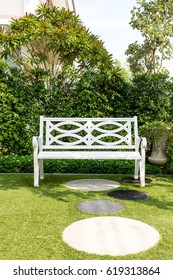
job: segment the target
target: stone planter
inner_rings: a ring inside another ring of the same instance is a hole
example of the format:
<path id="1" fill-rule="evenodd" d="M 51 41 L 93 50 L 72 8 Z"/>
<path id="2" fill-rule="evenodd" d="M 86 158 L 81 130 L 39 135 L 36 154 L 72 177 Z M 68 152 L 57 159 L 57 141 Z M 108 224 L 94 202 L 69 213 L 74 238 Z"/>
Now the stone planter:
<path id="1" fill-rule="evenodd" d="M 149 162 L 153 164 L 157 165 L 161 167 L 165 166 L 167 164 L 168 160 L 167 153 L 166 155 L 167 142 L 170 135 L 171 129 L 167 128 L 162 131 L 162 134 L 160 130 L 159 134 L 155 133 L 154 134 L 152 138 L 152 150 L 151 154 L 148 158 Z"/>

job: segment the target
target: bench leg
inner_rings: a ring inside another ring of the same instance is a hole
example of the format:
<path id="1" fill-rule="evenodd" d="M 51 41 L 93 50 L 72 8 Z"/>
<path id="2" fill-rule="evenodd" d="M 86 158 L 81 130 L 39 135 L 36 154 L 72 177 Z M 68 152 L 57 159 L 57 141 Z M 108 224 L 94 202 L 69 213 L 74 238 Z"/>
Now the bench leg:
<path id="1" fill-rule="evenodd" d="M 140 162 L 139 160 L 135 160 L 135 166 L 134 175 L 134 179 L 138 179 L 139 172 Z"/>
<path id="2" fill-rule="evenodd" d="M 145 185 L 145 160 L 141 160 L 140 163 L 140 181 L 141 187 L 144 187 Z"/>
<path id="3" fill-rule="evenodd" d="M 34 187 L 39 187 L 39 161 L 35 156 L 34 161 Z"/>
<path id="4" fill-rule="evenodd" d="M 43 160 L 39 160 L 40 176 L 40 179 L 44 179 L 44 171 Z"/>

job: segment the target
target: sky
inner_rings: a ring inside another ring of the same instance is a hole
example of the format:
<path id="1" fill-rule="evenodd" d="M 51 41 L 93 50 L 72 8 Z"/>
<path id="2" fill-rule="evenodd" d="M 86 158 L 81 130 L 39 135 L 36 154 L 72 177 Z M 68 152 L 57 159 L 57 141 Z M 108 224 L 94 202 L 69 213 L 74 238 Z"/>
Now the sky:
<path id="1" fill-rule="evenodd" d="M 136 42 L 134 41 L 142 42 L 142 38 L 140 32 L 132 29 L 129 24 L 131 16 L 130 12 L 136 4 L 136 0 L 75 0 L 76 12 L 80 17 L 85 26 L 89 28 L 91 32 L 98 36 L 102 39 L 107 50 L 112 54 L 114 59 L 118 59 L 122 64 L 122 66 L 127 67 L 125 52 L 127 49 L 129 44 Z M 170 62 L 165 62 L 165 66 L 170 72 L 173 76 L 173 61 L 168 61 Z"/>

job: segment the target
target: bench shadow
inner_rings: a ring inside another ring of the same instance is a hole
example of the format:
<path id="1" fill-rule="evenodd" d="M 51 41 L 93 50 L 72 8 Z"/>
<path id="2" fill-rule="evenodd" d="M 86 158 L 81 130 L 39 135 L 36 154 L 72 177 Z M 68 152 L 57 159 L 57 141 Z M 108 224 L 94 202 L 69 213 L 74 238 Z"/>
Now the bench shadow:
<path id="1" fill-rule="evenodd" d="M 40 188 L 33 188 L 33 174 L 4 174 L 0 174 L 0 190 L 6 191 L 11 190 L 17 190 L 23 188 L 29 188 L 29 191 L 33 192 L 35 195 L 48 197 L 53 199 L 57 201 L 61 201 L 66 202 L 73 201 L 73 198 L 79 198 L 82 200 L 88 199 L 92 199 L 96 198 L 101 195 L 105 199 L 110 200 L 114 200 L 107 195 L 112 190 L 106 191 L 96 191 L 76 190 L 68 188 L 65 185 L 66 182 L 73 179 L 75 180 L 84 178 L 85 179 L 89 177 L 84 175 L 62 175 L 64 174 L 57 175 L 53 175 L 49 174 L 45 176 L 45 179 L 40 181 Z M 98 177 L 99 179 L 103 178 L 118 181 L 122 184 L 117 190 L 124 189 L 122 190 L 129 189 L 145 192 L 150 196 L 146 199 L 142 200 L 135 200 L 136 203 L 147 205 L 149 207 L 154 206 L 160 209 L 167 210 L 173 210 L 173 177 L 169 176 L 156 176 L 151 184 L 146 185 L 146 187 L 142 188 L 138 185 L 132 184 L 127 183 L 122 180 L 124 176 L 123 175 L 118 178 L 118 180 L 112 175 L 100 175 Z M 152 187 L 162 189 L 162 197 L 157 197 L 157 194 L 152 195 L 153 192 Z M 97 175 L 92 174 L 89 178 L 96 178 L 97 178 Z M 122 201 L 119 199 L 115 199 L 115 201 Z M 164 199 L 166 197 L 170 198 L 168 200 Z"/>
<path id="2" fill-rule="evenodd" d="M 152 176 L 153 181 L 149 184 L 146 184 L 146 186 L 141 188 L 139 185 L 135 184 L 130 185 L 122 180 L 120 183 L 124 184 L 123 190 L 124 189 L 128 189 L 136 190 L 147 193 L 149 197 L 143 200 L 135 200 L 136 203 L 143 204 L 149 206 L 154 206 L 158 208 L 159 209 L 168 210 L 172 210 L 173 212 L 173 176 Z M 162 193 L 161 197 L 158 197 L 157 194 L 153 194 L 153 189 L 152 191 L 153 185 L 156 190 L 158 189 L 156 188 L 162 189 Z M 165 199 L 165 197 L 167 197 L 170 199 Z"/>
<path id="3" fill-rule="evenodd" d="M 118 188 L 113 189 L 113 190 L 130 189 L 137 190 L 142 192 L 146 192 L 149 196 L 147 199 L 141 200 L 135 200 L 136 203 L 147 205 L 148 207 L 153 206 L 157 207 L 158 209 L 169 210 L 173 210 L 173 196 L 171 202 L 171 196 L 173 193 L 173 178 L 157 177 L 155 182 L 149 184 L 145 186 L 147 187 L 142 188 L 138 185 L 131 185 L 120 180 L 121 186 Z M 105 196 L 105 199 L 112 200 L 108 195 L 111 190 L 107 191 L 95 191 L 77 190 L 66 188 L 65 184 L 68 180 L 68 178 L 63 180 L 57 187 L 56 185 L 56 176 L 50 184 L 50 178 L 45 179 L 45 182 L 40 185 L 40 188 L 32 189 L 36 194 L 41 195 L 47 196 L 57 200 L 57 201 L 61 201 L 68 202 L 74 198 L 72 197 L 77 197 L 81 199 L 92 199 L 100 194 L 100 195 Z M 163 199 L 152 194 L 151 189 L 152 191 L 153 183 L 155 188 L 163 188 Z M 169 201 L 165 200 L 164 201 L 164 197 L 169 197 Z M 78 179 L 74 174 L 74 180 Z M 114 201 L 120 201 L 118 198 Z M 81 179 L 83 176 L 78 177 Z M 159 183 L 158 180 L 163 182 Z M 85 176 L 83 178 L 87 179 Z M 115 181 L 118 180 L 114 178 Z M 107 178 L 107 176 L 104 177 Z M 96 174 L 95 177 L 96 179 Z"/>

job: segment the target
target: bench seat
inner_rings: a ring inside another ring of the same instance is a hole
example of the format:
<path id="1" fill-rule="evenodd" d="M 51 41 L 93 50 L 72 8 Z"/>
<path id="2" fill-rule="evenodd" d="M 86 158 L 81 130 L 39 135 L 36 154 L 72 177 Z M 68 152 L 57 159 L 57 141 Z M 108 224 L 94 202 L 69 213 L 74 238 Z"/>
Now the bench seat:
<path id="1" fill-rule="evenodd" d="M 141 158 L 141 156 L 139 152 L 131 151 L 117 151 L 119 152 L 113 151 L 66 151 L 60 152 L 62 151 L 57 152 L 51 151 L 45 152 L 47 151 L 42 151 L 44 152 L 39 152 L 39 153 L 37 157 L 39 159 L 98 159 L 107 160 L 111 159 L 113 160 L 118 159 L 127 160 L 140 160 Z"/>

